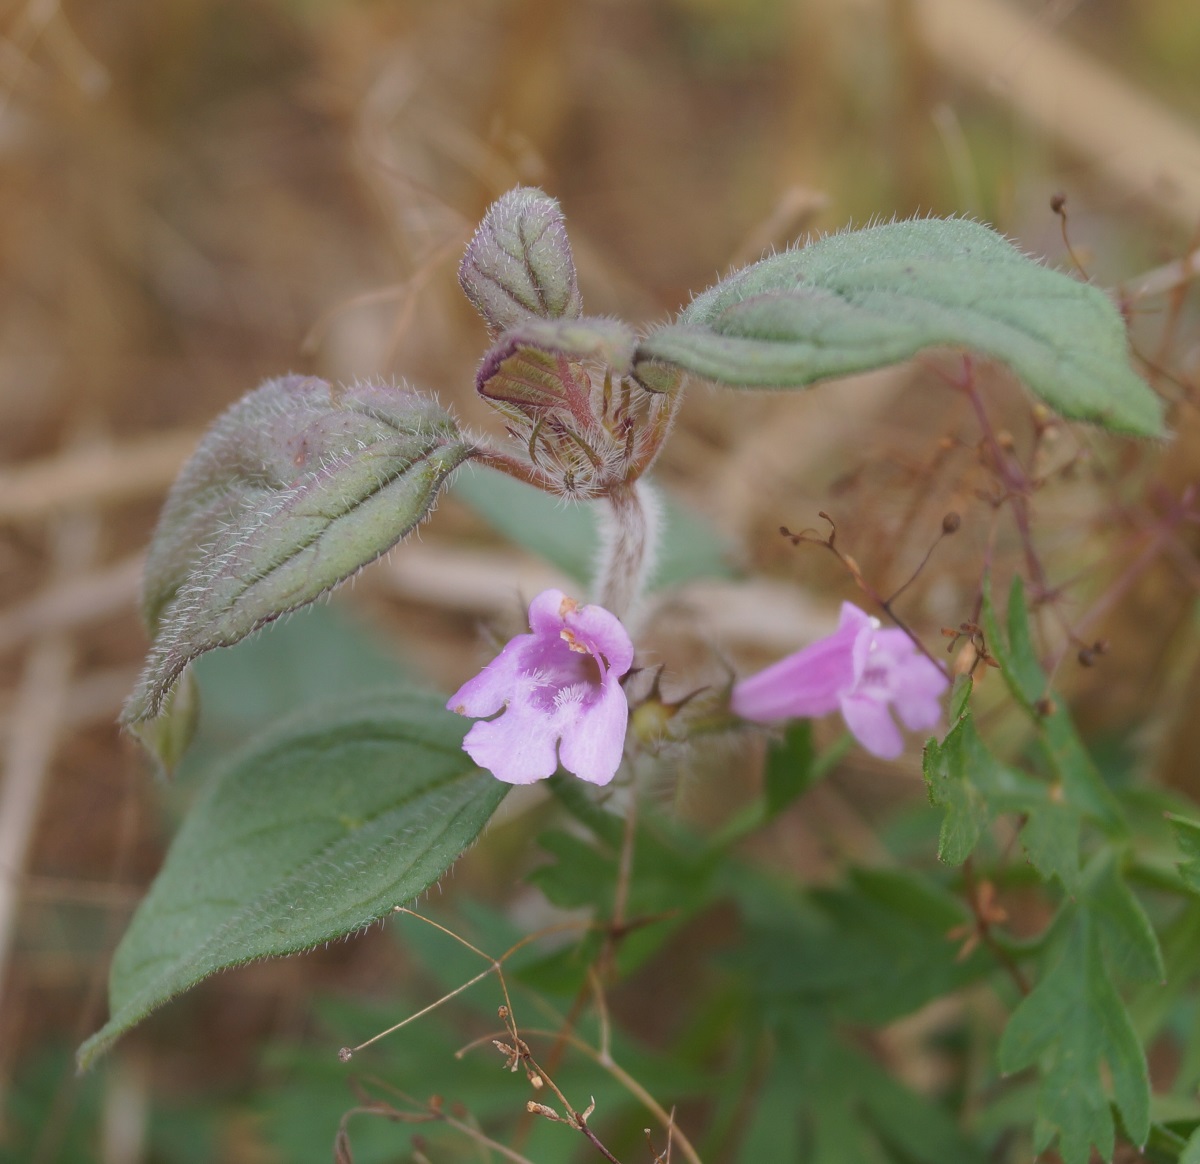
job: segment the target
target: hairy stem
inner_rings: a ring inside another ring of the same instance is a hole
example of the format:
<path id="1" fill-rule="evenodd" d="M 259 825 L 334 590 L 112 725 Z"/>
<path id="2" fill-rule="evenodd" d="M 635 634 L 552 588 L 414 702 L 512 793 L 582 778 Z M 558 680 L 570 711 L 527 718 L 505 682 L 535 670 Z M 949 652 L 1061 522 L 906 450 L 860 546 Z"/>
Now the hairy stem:
<path id="1" fill-rule="evenodd" d="M 555 481 L 537 466 L 499 451 L 478 445 L 473 459 L 477 462 L 547 492 L 555 492 Z"/>
<path id="2" fill-rule="evenodd" d="M 658 522 L 657 502 L 645 484 L 638 482 L 614 487 L 608 495 L 602 509 L 603 545 L 596 586 L 598 603 L 624 620 L 636 606 L 654 562 Z"/>

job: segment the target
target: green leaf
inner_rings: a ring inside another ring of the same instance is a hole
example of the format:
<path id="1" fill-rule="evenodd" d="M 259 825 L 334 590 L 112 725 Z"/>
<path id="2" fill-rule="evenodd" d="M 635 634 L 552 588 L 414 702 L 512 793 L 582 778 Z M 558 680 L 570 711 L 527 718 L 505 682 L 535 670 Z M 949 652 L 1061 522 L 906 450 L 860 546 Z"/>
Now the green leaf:
<path id="1" fill-rule="evenodd" d="M 963 961 L 957 961 L 957 944 L 946 936 L 969 919 L 961 903 L 929 878 L 902 871 L 853 869 L 845 886 L 812 890 L 797 901 L 772 901 L 769 913 L 761 914 L 759 901 L 744 899 L 745 895 L 762 896 L 754 880 L 745 880 L 737 889 L 748 935 L 738 956 L 763 1003 L 776 1011 L 810 1007 L 850 1023 L 880 1024 L 894 1020 L 990 971 L 994 964 L 980 952 Z"/>
<path id="2" fill-rule="evenodd" d="M 945 811 L 939 839 L 938 858 L 950 864 L 961 864 L 973 851 L 983 831 L 996 816 L 1009 812 L 1026 816 L 1021 835 L 1022 844 L 1032 864 L 1044 878 L 1058 877 L 1068 891 L 1074 893 L 1079 883 L 1078 854 L 1081 820 L 1079 812 L 1055 799 L 1053 789 L 996 759 L 976 730 L 968 701 L 974 686 L 968 677 L 957 683 L 951 699 L 952 726 L 942 741 L 928 744 L 924 759 L 924 774 L 931 803 Z"/>
<path id="3" fill-rule="evenodd" d="M 768 747 L 764 773 L 765 820 L 770 820 L 804 792 L 812 782 L 815 774 L 815 753 L 811 720 L 796 720 L 788 724 L 782 740 L 772 740 Z"/>
<path id="4" fill-rule="evenodd" d="M 789 250 L 744 268 L 696 298 L 673 323 L 650 334 L 640 346 L 636 360 L 672 364 L 713 381 L 736 386 L 793 387 L 893 364 L 934 346 L 967 347 L 1008 364 L 1036 394 L 1060 414 L 1137 435 L 1161 435 L 1163 406 L 1131 368 L 1124 324 L 1112 301 L 1101 291 L 1031 260 L 989 228 L 969 221 L 925 219 L 890 224 L 827 237 L 801 249 Z"/>
<path id="5" fill-rule="evenodd" d="M 1110 848 L 1099 853 L 1089 868 L 1086 889 L 1088 908 L 1096 920 L 1109 967 L 1117 973 L 1135 981 L 1162 983 L 1166 974 L 1161 947 L 1153 927 L 1142 906 L 1120 873 L 1115 855 Z"/>
<path id="6" fill-rule="evenodd" d="M 144 720 L 131 725 L 131 730 L 155 762 L 161 774 L 169 776 L 174 774 L 196 734 L 200 717 L 200 692 L 191 669 L 186 667 L 164 700 L 157 718 Z"/>
<path id="7" fill-rule="evenodd" d="M 171 489 L 149 551 L 145 579 L 145 616 L 154 638 L 147 664 L 122 719 L 129 725 L 154 717 L 187 663 L 212 648 L 231 645 L 276 617 L 311 602 L 395 545 L 427 515 L 446 476 L 476 452 L 443 408 L 409 389 L 375 383 L 336 389 L 317 378 L 290 376 L 270 381 L 238 402 L 211 428 Z"/>
<path id="8" fill-rule="evenodd" d="M 1047 687 L 1045 677 L 1033 646 L 1022 579 L 1016 575 L 1010 589 L 1007 612 L 1007 634 L 1002 634 L 988 588 L 984 592 L 983 623 L 989 649 L 996 659 L 1011 692 L 1036 727 L 1049 764 L 1061 787 L 1061 794 L 1068 808 L 1091 817 L 1112 837 L 1123 837 L 1129 831 L 1119 802 L 1104 782 L 1077 733 L 1067 710 Z"/>
<path id="9" fill-rule="evenodd" d="M 1200 1129 L 1196 1129 L 1188 1140 L 1182 1152 L 1179 1157 L 1178 1164 L 1200 1164 Z"/>
<path id="10" fill-rule="evenodd" d="M 983 831 L 997 814 L 1007 811 L 1024 811 L 1028 801 L 1038 798 L 1040 785 L 1003 764 L 993 756 L 979 736 L 972 719 L 969 702 L 973 686 L 969 677 L 957 682 L 951 701 L 952 725 L 941 742 L 931 741 L 925 750 L 923 770 L 930 802 L 945 811 L 938 846 L 939 859 L 950 864 L 959 865 L 971 855 Z"/>
<path id="11" fill-rule="evenodd" d="M 444 709 L 439 698 L 409 691 L 359 695 L 322 713 L 310 711 L 249 746 L 215 777 L 175 838 L 163 867 L 116 952 L 110 976 L 110 1019 L 78 1052 L 84 1067 L 153 1009 L 217 971 L 263 957 L 290 954 L 359 930 L 417 896 L 435 882 L 479 833 L 508 789 L 472 764 L 460 747 L 467 723 Z"/>
<path id="12" fill-rule="evenodd" d="M 235 750 L 261 734 L 264 728 L 309 707 L 320 708 L 334 698 L 342 700 L 357 692 L 416 686 L 415 676 L 392 651 L 379 629 L 336 602 L 315 604 L 276 621 L 231 648 L 211 652 L 199 659 L 184 675 L 194 675 L 199 688 L 203 714 L 199 732 L 181 774 L 202 775 Z"/>
<path id="13" fill-rule="evenodd" d="M 1047 880 L 1057 877 L 1069 894 L 1076 894 L 1080 881 L 1079 852 L 1083 819 L 1077 810 L 1052 798 L 1048 798 L 1031 810 L 1020 835 L 1022 845 L 1035 869 Z"/>
<path id="14" fill-rule="evenodd" d="M 981 1164 L 988 1157 L 979 1145 L 966 1138 L 945 1109 L 894 1080 L 872 1060 L 836 1035 L 820 1012 L 790 1014 L 777 1019 L 772 1035 L 777 1051 L 765 1082 L 754 1090 L 755 1106 L 738 1159 L 748 1164 L 764 1161 L 803 1161 L 807 1164 L 861 1164 L 901 1160 L 918 1164 Z"/>
<path id="15" fill-rule="evenodd" d="M 630 972 L 653 954 L 688 917 L 711 903 L 712 883 L 721 855 L 706 849 L 695 835 L 656 814 L 648 803 L 640 806 L 638 826 L 632 850 L 633 860 L 626 917 L 652 920 L 652 924 L 636 927 L 622 940 L 618 962 L 624 972 Z M 611 916 L 625 821 L 593 803 L 584 784 L 555 776 L 550 780 L 551 792 L 594 838 L 552 829 L 539 836 L 539 846 L 555 860 L 535 868 L 527 877 L 554 904 L 564 908 L 590 908 L 598 919 Z"/>
<path id="16" fill-rule="evenodd" d="M 499 533 L 559 568 L 584 587 L 591 584 L 600 542 L 598 522 L 600 502 L 567 502 L 493 470 L 471 467 L 456 479 L 453 496 L 463 501 Z M 733 573 L 727 558 L 727 547 L 710 524 L 666 495 L 663 500 L 658 563 L 649 581 L 652 590 L 704 577 L 730 577 Z"/>
<path id="17" fill-rule="evenodd" d="M 1178 845 L 1185 859 L 1177 865 L 1179 873 L 1186 886 L 1196 893 L 1200 893 L 1200 822 L 1169 812 L 1167 818 L 1171 825 Z"/>
<path id="18" fill-rule="evenodd" d="M 1040 1073 L 1034 1150 L 1043 1152 L 1057 1134 L 1064 1164 L 1086 1164 L 1092 1144 L 1106 1160 L 1112 1156 L 1115 1136 L 1114 1125 L 1102 1081 L 1102 1064 L 1107 1064 L 1114 1102 L 1134 1143 L 1143 1144 L 1149 1131 L 1149 1081 L 1145 1058 L 1125 1007 L 1106 972 L 1096 920 L 1087 908 L 1081 908 L 1072 922 L 1059 959 L 1013 1013 L 999 1046 L 999 1064 L 1005 1073 L 1036 1066 Z"/>

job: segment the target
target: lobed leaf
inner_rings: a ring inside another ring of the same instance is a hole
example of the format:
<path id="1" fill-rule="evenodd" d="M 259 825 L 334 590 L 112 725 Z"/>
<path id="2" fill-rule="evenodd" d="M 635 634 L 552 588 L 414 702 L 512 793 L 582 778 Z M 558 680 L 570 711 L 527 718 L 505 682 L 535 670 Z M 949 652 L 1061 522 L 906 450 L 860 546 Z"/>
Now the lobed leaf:
<path id="1" fill-rule="evenodd" d="M 1006 1073 L 1037 1065 L 1041 1075 L 1038 1093 L 1034 1151 L 1043 1152 L 1057 1135 L 1064 1164 L 1086 1164 L 1093 1144 L 1106 1160 L 1112 1157 L 1115 1138 L 1114 1124 L 1102 1080 L 1103 1065 L 1107 1065 L 1114 1101 L 1130 1136 L 1140 1145 L 1149 1133 L 1149 1082 L 1146 1060 L 1123 1002 L 1114 987 L 1104 963 L 1096 920 L 1088 908 L 1080 908 L 1073 921 L 1059 959 L 1013 1013 L 999 1046 L 999 1063 Z"/>
<path id="2" fill-rule="evenodd" d="M 985 829 L 998 814 L 1015 813 L 1026 818 L 1021 833 L 1022 844 L 1032 864 L 1046 880 L 1057 876 L 1070 893 L 1079 885 L 1079 838 L 1082 818 L 1078 810 L 1055 797 L 1053 788 L 1002 762 L 993 755 L 975 728 L 969 701 L 973 686 L 970 679 L 961 679 L 955 687 L 951 703 L 952 725 L 941 742 L 931 741 L 926 747 L 923 770 L 930 802 L 944 810 L 938 849 L 939 860 L 958 865 L 969 858 Z"/>
<path id="3" fill-rule="evenodd" d="M 1031 260 L 990 228 L 970 221 L 926 219 L 894 223 L 831 236 L 750 265 L 699 296 L 670 324 L 653 331 L 638 348 L 638 363 L 666 363 L 731 386 L 796 387 L 893 364 L 936 346 L 964 347 L 1006 363 L 1044 401 L 1063 416 L 1098 423 L 1116 431 L 1140 435 L 1162 435 L 1162 403 L 1130 367 L 1124 322 L 1104 292 Z"/>
<path id="4" fill-rule="evenodd" d="M 214 973 L 259 958 L 294 953 L 359 930 L 427 890 L 479 834 L 508 788 L 475 767 L 460 747 L 469 723 L 444 710 L 440 698 L 408 691 L 364 695 L 320 713 L 309 712 L 248 746 L 213 780 L 172 843 L 164 865 L 116 951 L 110 975 L 108 1022 L 79 1049 L 83 1068 L 156 1007 Z"/>
<path id="5" fill-rule="evenodd" d="M 903 1160 L 915 1164 L 982 1164 L 988 1156 L 981 1144 L 966 1136 L 944 1106 L 896 1081 L 876 1062 L 835 1029 L 819 1011 L 774 1016 L 765 1043 L 773 1052 L 765 1080 L 750 1093 L 751 1113 L 738 1160 L 747 1163 L 803 1160 L 807 1164 L 844 1164 Z"/>
<path id="6" fill-rule="evenodd" d="M 1006 633 L 1002 634 L 989 591 L 984 587 L 983 623 L 989 649 L 996 659 L 1010 691 L 1036 726 L 1048 762 L 1060 784 L 1067 807 L 1093 818 L 1110 836 L 1121 837 L 1129 830 L 1119 803 L 1105 783 L 1078 735 L 1068 711 L 1051 693 L 1033 645 L 1022 580 L 1017 575 L 1011 586 L 1007 608 Z"/>
<path id="7" fill-rule="evenodd" d="M 774 908 L 769 916 L 755 920 L 746 908 L 748 937 L 736 959 L 747 967 L 759 996 L 777 1010 L 808 1006 L 845 1022 L 878 1025 L 908 1014 L 932 1000 L 990 972 L 993 965 L 978 951 L 963 961 L 956 960 L 957 948 L 945 935 L 968 920 L 961 902 L 927 876 L 895 870 L 869 870 L 852 868 L 846 885 L 811 890 L 797 902 Z"/>
<path id="8" fill-rule="evenodd" d="M 433 401 L 405 388 L 373 382 L 339 389 L 313 377 L 289 376 L 269 381 L 234 405 L 210 430 L 170 491 L 147 557 L 143 614 L 154 638 L 147 665 L 124 711 L 123 722 L 133 724 L 155 717 L 186 665 L 206 651 L 235 643 L 278 616 L 315 600 L 395 545 L 426 516 L 447 476 L 476 452 L 449 415 Z"/>

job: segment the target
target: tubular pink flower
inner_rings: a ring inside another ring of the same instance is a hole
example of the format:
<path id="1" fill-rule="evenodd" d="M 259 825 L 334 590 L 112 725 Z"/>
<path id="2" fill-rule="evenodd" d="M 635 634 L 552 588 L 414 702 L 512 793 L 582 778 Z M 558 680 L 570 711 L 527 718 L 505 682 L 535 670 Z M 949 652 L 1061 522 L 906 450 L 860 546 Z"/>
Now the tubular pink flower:
<path id="1" fill-rule="evenodd" d="M 880 623 L 852 604 L 844 602 L 837 631 L 735 685 L 731 701 L 732 710 L 744 719 L 762 723 L 791 718 L 815 718 L 840 709 L 848 728 L 866 750 L 882 758 L 893 759 L 903 752 L 903 739 L 892 715 L 893 709 L 908 730 L 922 730 L 934 727 L 941 717 L 940 698 L 950 684 L 945 674 L 929 659 L 919 653 L 907 635 L 898 629 L 880 629 Z"/>
<path id="2" fill-rule="evenodd" d="M 629 708 L 619 681 L 632 666 L 634 648 L 627 632 L 617 617 L 598 605 L 581 605 L 554 588 L 537 596 L 528 608 L 531 633 L 515 636 L 479 674 L 461 687 L 449 700 L 447 709 L 479 720 L 466 735 L 462 746 L 475 762 L 506 783 L 525 784 L 551 776 L 560 764 L 582 780 L 601 785 L 610 783 L 621 761 Z"/>

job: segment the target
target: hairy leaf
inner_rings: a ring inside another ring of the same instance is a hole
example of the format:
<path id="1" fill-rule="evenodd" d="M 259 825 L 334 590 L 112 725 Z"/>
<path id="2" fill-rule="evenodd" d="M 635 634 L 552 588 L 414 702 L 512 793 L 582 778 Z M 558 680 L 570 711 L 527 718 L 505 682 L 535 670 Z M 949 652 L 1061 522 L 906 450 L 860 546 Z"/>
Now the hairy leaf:
<path id="1" fill-rule="evenodd" d="M 376 383 L 336 388 L 317 378 L 292 376 L 271 380 L 233 406 L 209 431 L 171 490 L 147 557 L 144 613 L 154 638 L 147 665 L 124 712 L 129 725 L 154 717 L 187 663 L 211 648 L 231 645 L 278 616 L 312 601 L 391 548 L 427 515 L 445 478 L 475 452 L 445 411 L 431 400 L 405 388 Z"/>
<path id="2" fill-rule="evenodd" d="M 547 407 L 561 402 L 562 388 L 556 357 L 575 363 L 587 361 L 606 366 L 617 377 L 626 375 L 631 368 L 636 339 L 633 329 L 615 319 L 588 318 L 552 321 L 532 320 L 505 331 L 486 355 L 477 374 L 477 390 L 486 397 L 534 407 Z"/>
<path id="3" fill-rule="evenodd" d="M 164 865 L 117 950 L 110 975 L 110 1019 L 78 1052 L 84 1067 L 150 1011 L 219 970 L 264 957 L 294 953 L 359 930 L 427 890 L 477 836 L 508 789 L 475 767 L 460 747 L 468 723 L 446 711 L 437 697 L 403 691 L 362 695 L 322 713 L 308 712 L 245 749 L 213 780 L 173 842 Z"/>
<path id="4" fill-rule="evenodd" d="M 459 284 L 494 334 L 533 319 L 573 319 L 581 314 L 581 302 L 573 259 L 563 217 L 557 201 L 534 187 L 519 187 L 505 193 L 490 206 L 470 242 L 459 268 Z"/>
<path id="5" fill-rule="evenodd" d="M 1086 1164 L 1093 1144 L 1105 1159 L 1112 1158 L 1115 1128 L 1103 1084 L 1102 1065 L 1107 1064 L 1114 1100 L 1126 1128 L 1137 1144 L 1144 1142 L 1149 1130 L 1149 1081 L 1145 1058 L 1125 1007 L 1105 968 L 1097 922 L 1088 908 L 1081 908 L 1074 918 L 1059 959 L 1015 1011 L 1001 1040 L 999 1055 L 1001 1069 L 1010 1072 L 1037 1065 L 1040 1073 L 1034 1150 L 1043 1152 L 1057 1134 L 1064 1164 Z"/>
<path id="6" fill-rule="evenodd" d="M 794 387 L 896 363 L 934 346 L 965 347 L 1006 363 L 1050 406 L 1065 417 L 1096 422 L 1118 431 L 1148 436 L 1162 434 L 1162 405 L 1131 368 L 1123 320 L 1104 292 L 1032 261 L 991 229 L 970 221 L 926 219 L 895 223 L 826 237 L 806 247 L 777 254 L 741 270 L 694 299 L 674 323 L 653 331 L 639 347 L 637 361 L 669 363 L 714 381 L 735 386 Z"/>

